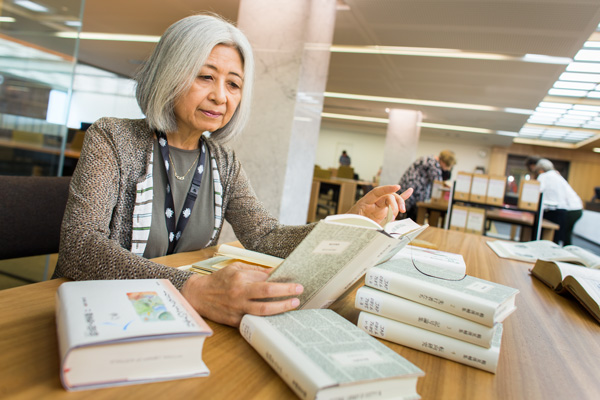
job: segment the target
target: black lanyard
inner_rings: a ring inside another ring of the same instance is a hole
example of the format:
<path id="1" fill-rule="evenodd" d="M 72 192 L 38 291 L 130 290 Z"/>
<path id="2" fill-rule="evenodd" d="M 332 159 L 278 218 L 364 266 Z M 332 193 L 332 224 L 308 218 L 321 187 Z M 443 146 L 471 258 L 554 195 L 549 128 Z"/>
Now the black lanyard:
<path id="1" fill-rule="evenodd" d="M 165 205 L 165 213 L 169 244 L 167 255 L 172 254 L 188 222 L 199 191 L 203 175 L 204 169 L 205 156 L 206 152 L 204 143 L 201 138 L 199 141 L 201 154 L 194 172 L 194 175 L 185 201 L 179 217 L 176 224 L 174 216 L 174 202 L 171 188 L 171 184 L 168 171 L 170 166 L 169 157 L 169 148 L 165 132 L 157 132 L 159 146 L 167 173 L 167 181 Z"/>

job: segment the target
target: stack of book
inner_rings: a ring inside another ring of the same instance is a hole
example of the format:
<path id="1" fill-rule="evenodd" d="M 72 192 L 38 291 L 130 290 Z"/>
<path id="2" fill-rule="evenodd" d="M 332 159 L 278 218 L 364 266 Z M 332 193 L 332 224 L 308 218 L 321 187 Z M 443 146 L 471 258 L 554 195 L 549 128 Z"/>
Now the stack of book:
<path id="1" fill-rule="evenodd" d="M 358 290 L 355 305 L 361 311 L 357 326 L 373 336 L 494 373 L 498 364 L 503 326 L 501 322 L 515 310 L 516 289 L 467 275 L 462 271 L 440 262 L 442 252 L 438 252 L 438 257 L 418 258 L 409 246 L 389 261 L 369 270 L 365 277 L 365 285 Z"/>

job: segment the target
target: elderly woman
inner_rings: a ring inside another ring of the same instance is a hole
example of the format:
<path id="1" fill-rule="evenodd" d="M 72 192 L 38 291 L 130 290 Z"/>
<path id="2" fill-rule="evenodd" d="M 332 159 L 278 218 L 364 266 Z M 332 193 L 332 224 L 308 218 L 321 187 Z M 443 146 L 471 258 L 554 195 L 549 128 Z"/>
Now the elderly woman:
<path id="1" fill-rule="evenodd" d="M 265 283 L 269 273 L 251 265 L 237 263 L 209 276 L 201 276 L 152 262 L 149 258 L 198 249 L 217 244 L 224 217 L 231 224 L 238 239 L 247 248 L 285 258 L 309 232 L 313 225 L 281 226 L 258 201 L 234 152 L 223 144 L 240 133 L 248 120 L 254 68 L 252 50 L 245 36 L 234 26 L 215 16 L 197 15 L 180 20 L 168 28 L 137 78 L 137 100 L 146 118 L 139 120 L 101 118 L 87 131 L 80 159 L 73 177 L 61 235 L 61 245 L 55 277 L 68 277 L 76 280 L 158 278 L 169 278 L 199 313 L 215 321 L 236 326 L 244 314 L 269 315 L 293 309 L 299 304 L 296 295 L 304 290 L 299 283 Z M 394 185 L 375 189 L 356 203 L 351 212 L 365 215 L 379 222 L 385 217 L 389 206 L 395 214 L 404 209 L 404 199 L 410 196 L 410 190 L 400 196 L 395 193 L 400 187 Z M 285 300 L 265 302 L 256 300 L 286 296 Z"/>

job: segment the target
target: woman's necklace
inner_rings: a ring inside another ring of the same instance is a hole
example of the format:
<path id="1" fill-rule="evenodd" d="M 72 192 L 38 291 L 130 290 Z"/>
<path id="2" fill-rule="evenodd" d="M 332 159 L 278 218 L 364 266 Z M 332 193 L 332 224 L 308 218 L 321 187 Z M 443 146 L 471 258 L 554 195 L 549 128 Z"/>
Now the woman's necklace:
<path id="1" fill-rule="evenodd" d="M 169 154 L 169 158 L 171 162 L 171 166 L 173 167 L 173 173 L 177 180 L 179 180 L 183 181 L 188 174 L 196 164 L 197 161 L 200 155 L 200 150 L 195 160 L 193 162 L 190 167 L 187 171 L 183 176 L 179 176 L 176 171 L 174 163 L 170 153 Z"/>

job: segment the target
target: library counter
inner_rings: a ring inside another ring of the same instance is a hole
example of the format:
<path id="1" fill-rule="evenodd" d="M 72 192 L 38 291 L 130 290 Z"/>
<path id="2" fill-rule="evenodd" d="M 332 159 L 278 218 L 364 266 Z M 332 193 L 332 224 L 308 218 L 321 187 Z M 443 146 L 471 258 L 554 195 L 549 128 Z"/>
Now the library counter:
<path id="1" fill-rule="evenodd" d="M 597 366 L 600 359 L 600 326 L 575 299 L 558 295 L 529 274 L 530 264 L 498 258 L 484 242 L 490 238 L 430 227 L 418 238 L 435 244 L 438 249 L 462 254 L 466 260 L 468 274 L 517 288 L 517 310 L 506 319 L 498 369 L 496 375 L 388 342 L 381 341 L 425 371 L 425 377 L 419 379 L 417 392 L 425 399 L 600 399 L 600 382 L 597 378 Z M 215 334 L 205 342 L 203 358 L 210 370 L 208 377 L 68 393 L 60 386 L 59 363 L 54 310 L 56 289 L 64 280 L 58 279 L 0 291 L 0 399 L 99 399 L 132 398 L 156 399 L 169 398 L 242 399 L 296 399 L 295 395 L 278 376 L 242 338 L 236 329 L 208 321 Z M 359 283 L 330 307 L 355 324 L 359 313 L 354 308 L 354 295 Z M 169 256 L 155 260 L 171 266 L 185 265 L 211 256 L 212 249 Z"/>

